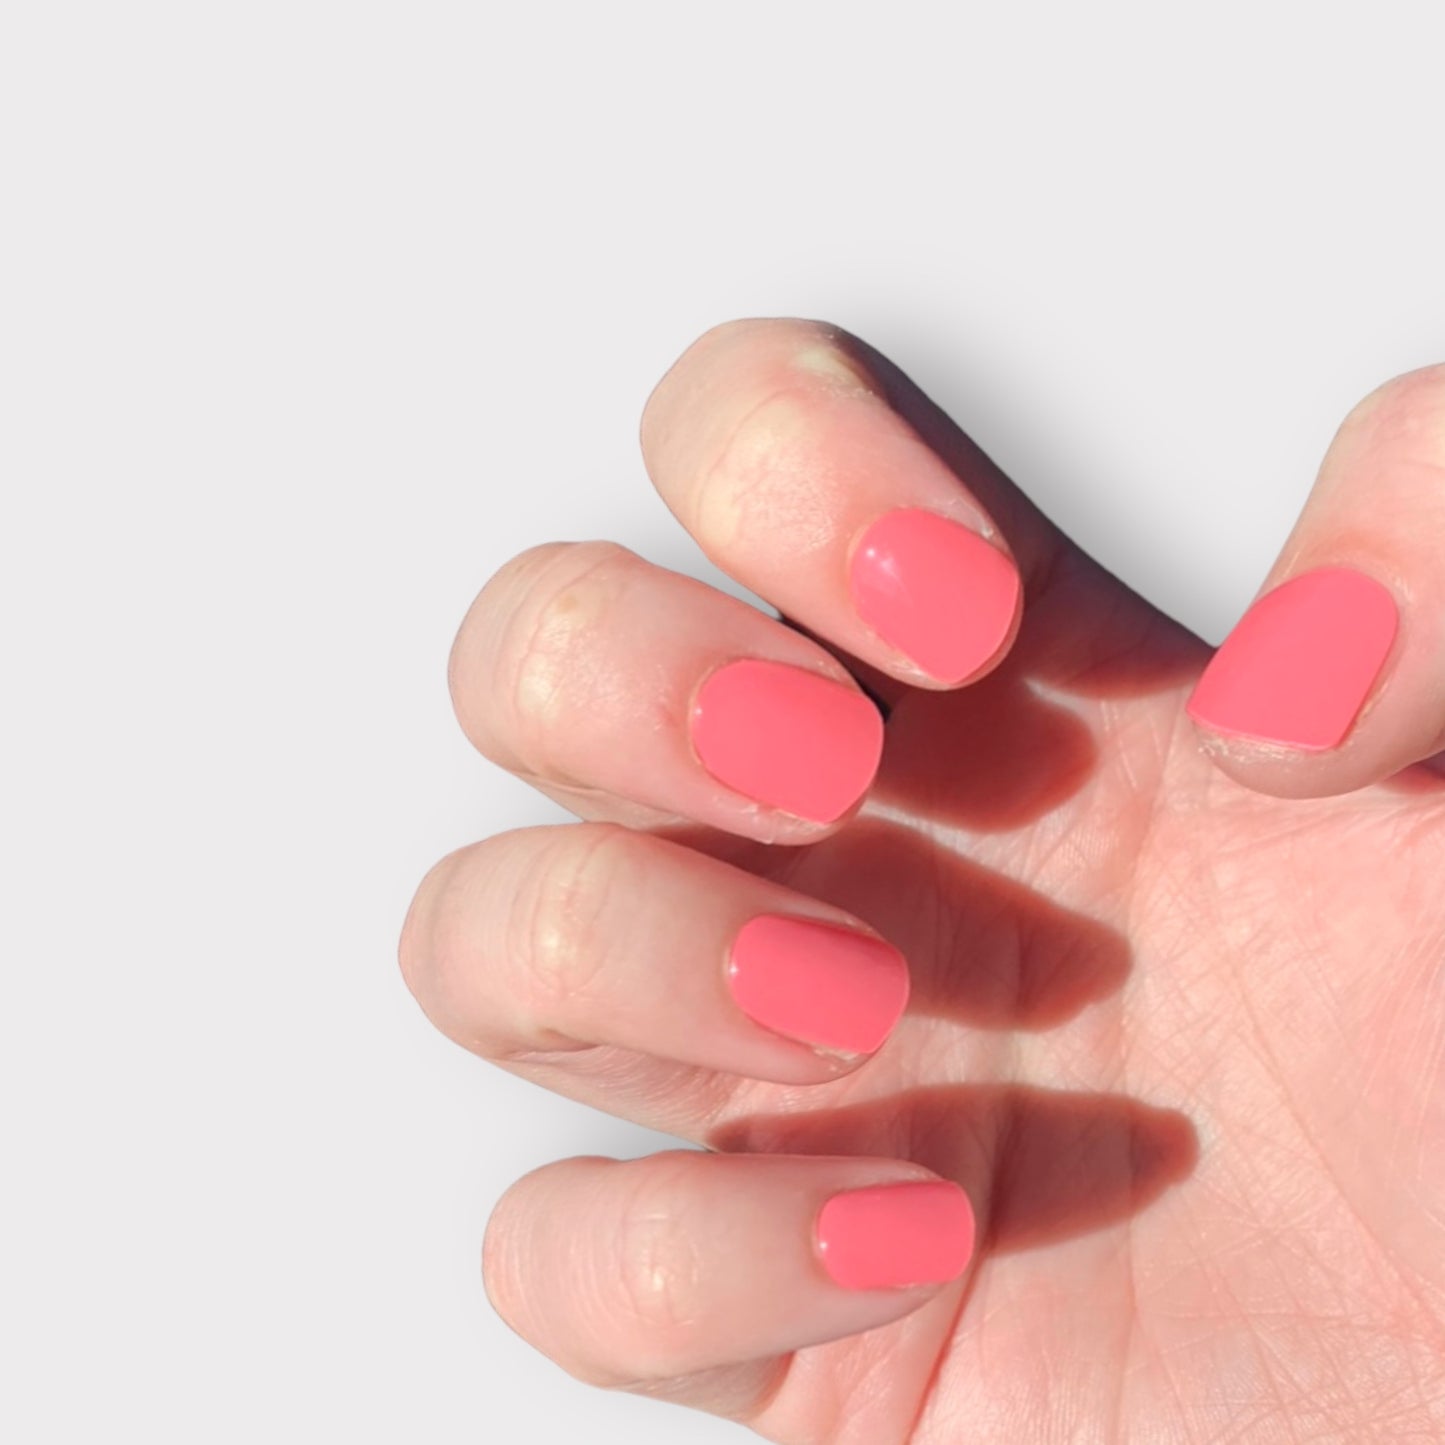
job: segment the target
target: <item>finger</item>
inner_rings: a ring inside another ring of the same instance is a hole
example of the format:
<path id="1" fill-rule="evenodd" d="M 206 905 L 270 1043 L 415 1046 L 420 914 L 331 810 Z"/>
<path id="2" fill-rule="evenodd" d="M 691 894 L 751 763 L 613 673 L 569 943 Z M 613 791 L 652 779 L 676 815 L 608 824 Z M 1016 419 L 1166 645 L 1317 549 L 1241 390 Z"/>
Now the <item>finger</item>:
<path id="1" fill-rule="evenodd" d="M 1237 780 L 1262 792 L 1297 797 L 1338 794 L 1381 779 L 1440 750 L 1445 736 L 1445 366 L 1405 374 L 1380 388 L 1352 411 L 1331 444 L 1310 498 L 1259 597 L 1216 652 L 1193 692 L 1187 708 L 1219 766 Z"/>
<path id="2" fill-rule="evenodd" d="M 891 1323 L 918 1309 L 964 1271 L 973 1248 L 975 1221 L 963 1190 L 912 1164 L 894 1160 L 675 1152 L 629 1162 L 583 1157 L 544 1167 L 520 1180 L 500 1201 L 488 1225 L 483 1252 L 485 1283 L 494 1306 L 512 1328 L 569 1372 L 592 1383 L 665 1391 L 671 1399 L 744 1418 L 762 1403 L 786 1353 Z"/>
<path id="3" fill-rule="evenodd" d="M 452 650 L 450 680 L 454 705 L 466 734 L 483 753 L 594 815 L 643 822 L 682 817 L 766 842 L 811 842 L 852 812 L 877 769 L 883 741 L 882 718 L 839 662 L 820 646 L 757 610 L 691 579 L 655 566 L 611 543 L 552 544 L 521 554 L 492 577 L 469 611 Z"/>
<path id="4" fill-rule="evenodd" d="M 402 971 L 424 1010 L 455 1041 L 501 1063 L 550 1057 L 564 1068 L 577 1051 L 603 1045 L 735 1074 L 792 1084 L 833 1078 L 882 1046 L 903 1012 L 908 992 L 907 966 L 899 953 L 851 915 L 665 840 L 604 823 L 533 828 L 503 834 L 449 856 L 426 877 L 408 915 L 401 946 Z"/>
<path id="5" fill-rule="evenodd" d="M 1004 530 L 983 497 L 1011 491 L 976 448 L 957 452 L 964 474 L 951 468 L 890 403 L 867 348 L 837 329 L 798 319 L 735 322 L 709 332 L 684 353 L 650 396 L 641 425 L 644 456 L 659 493 L 715 563 L 800 624 L 900 680 L 927 687 L 952 687 L 981 676 L 1000 661 L 1017 631 L 1022 603 L 1019 563 L 1027 570 L 1040 564 L 1057 535 L 1028 508 L 1008 506 L 1023 535 Z"/>

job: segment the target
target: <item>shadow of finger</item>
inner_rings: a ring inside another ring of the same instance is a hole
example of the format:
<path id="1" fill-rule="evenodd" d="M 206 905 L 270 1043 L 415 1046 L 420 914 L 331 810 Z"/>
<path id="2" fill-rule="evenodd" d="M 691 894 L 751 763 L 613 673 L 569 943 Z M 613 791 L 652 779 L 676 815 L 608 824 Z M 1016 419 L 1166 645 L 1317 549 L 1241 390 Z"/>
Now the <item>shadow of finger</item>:
<path id="1" fill-rule="evenodd" d="M 981 1253 L 1018 1251 L 1084 1234 L 1134 1215 L 1192 1172 L 1198 1160 L 1198 1136 L 1188 1117 L 1175 1110 L 1155 1107 L 1123 1094 L 1056 1091 L 1020 1084 L 922 1087 L 863 1104 L 809 1115 L 760 1115 L 729 1122 L 707 1140 L 712 1147 L 733 1151 L 884 1156 L 909 1159 L 959 1183 L 971 1197 L 978 1220 Z"/>

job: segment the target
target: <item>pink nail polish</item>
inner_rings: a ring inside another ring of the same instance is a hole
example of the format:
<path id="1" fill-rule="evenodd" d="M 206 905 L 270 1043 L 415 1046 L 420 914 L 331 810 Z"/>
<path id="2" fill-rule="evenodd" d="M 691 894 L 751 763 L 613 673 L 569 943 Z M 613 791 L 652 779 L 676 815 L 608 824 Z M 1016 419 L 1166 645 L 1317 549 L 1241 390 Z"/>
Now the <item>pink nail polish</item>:
<path id="1" fill-rule="evenodd" d="M 827 1200 L 819 1214 L 816 1229 L 818 1252 L 827 1273 L 839 1286 L 854 1290 L 896 1288 L 948 1281 L 961 1274 L 971 1256 L 976 1228 L 969 1198 L 959 1186 L 947 1181 L 924 1181 L 868 1187 L 840 1193 Z"/>
<path id="2" fill-rule="evenodd" d="M 1016 611 L 1021 585 L 1017 571 L 1008 557 L 969 529 L 923 509 L 899 509 L 879 517 L 860 538 L 851 563 L 850 590 L 859 617 L 887 643 L 905 655 L 928 675 L 942 682 L 960 682 L 992 658 L 1007 636 Z"/>
<path id="3" fill-rule="evenodd" d="M 868 1054 L 880 1047 L 898 1021 L 906 1005 L 909 988 L 907 966 L 901 954 L 886 942 L 850 928 L 791 917 L 769 915 L 751 919 L 738 933 L 729 956 L 728 986 L 742 1011 L 763 1027 L 823 1049 L 848 1054 Z"/>
<path id="4" fill-rule="evenodd" d="M 1271 590 L 1250 608 L 1221 645 L 1200 678 L 1187 705 L 1188 714 L 1202 726 L 1216 732 L 1278 743 L 1305 751 L 1323 751 L 1338 745 L 1348 732 L 1376 680 L 1397 634 L 1399 611 L 1385 586 L 1355 569 L 1334 567 L 1308 571 Z"/>
<path id="5" fill-rule="evenodd" d="M 804 669 L 769 661 L 743 660 L 724 665 L 708 677 L 695 697 L 690 730 L 696 754 L 709 773 L 732 789 L 770 806 L 812 821 L 828 823 L 843 815 L 865 793 L 876 771 L 883 746 L 883 722 L 878 710 L 864 694 Z"/>

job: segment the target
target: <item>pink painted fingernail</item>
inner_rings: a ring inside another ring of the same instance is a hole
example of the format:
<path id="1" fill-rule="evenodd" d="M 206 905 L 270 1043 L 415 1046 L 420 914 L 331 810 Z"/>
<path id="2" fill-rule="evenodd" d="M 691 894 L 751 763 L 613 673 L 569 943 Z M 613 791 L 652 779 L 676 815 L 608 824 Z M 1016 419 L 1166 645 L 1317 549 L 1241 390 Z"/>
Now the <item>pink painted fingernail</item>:
<path id="1" fill-rule="evenodd" d="M 972 1254 L 975 1230 L 974 1216 L 967 1195 L 958 1185 L 947 1181 L 925 1181 L 868 1187 L 840 1193 L 827 1200 L 819 1214 L 816 1228 L 817 1248 L 825 1269 L 836 1284 L 854 1290 L 894 1288 L 947 1281 L 961 1274 Z"/>
<path id="2" fill-rule="evenodd" d="M 875 705 L 860 692 L 803 669 L 771 661 L 743 660 L 722 666 L 705 680 L 696 697 L 690 727 L 694 748 L 704 767 L 719 781 L 753 799 L 811 821 L 831 823 L 858 801 L 873 780 L 883 748 L 883 721 Z"/>
<path id="3" fill-rule="evenodd" d="M 799 918 L 768 915 L 751 919 L 738 933 L 729 957 L 728 980 L 733 997 L 745 1014 L 764 1027 L 820 1048 L 848 1054 L 868 1054 L 880 1047 L 898 1021 L 907 1002 L 909 987 L 907 967 L 902 955 L 884 941 L 849 928 Z"/>
<path id="4" fill-rule="evenodd" d="M 1204 727 L 1219 733 L 1275 742 L 1306 751 L 1323 751 L 1338 745 L 1348 732 L 1376 680 L 1393 643 L 1398 627 L 1398 609 L 1389 591 L 1380 583 L 1353 568 L 1333 567 L 1308 571 L 1271 590 L 1250 608 L 1221 645 L 1200 678 L 1187 705 L 1188 714 Z"/>
<path id="5" fill-rule="evenodd" d="M 863 533 L 853 556 L 850 575 L 851 596 L 860 618 L 890 645 L 904 654 L 928 675 L 942 682 L 960 682 L 992 658 L 1009 633 L 1022 587 L 1016 568 L 1006 555 L 972 531 L 937 514 L 922 509 L 899 509 L 881 516 Z"/>

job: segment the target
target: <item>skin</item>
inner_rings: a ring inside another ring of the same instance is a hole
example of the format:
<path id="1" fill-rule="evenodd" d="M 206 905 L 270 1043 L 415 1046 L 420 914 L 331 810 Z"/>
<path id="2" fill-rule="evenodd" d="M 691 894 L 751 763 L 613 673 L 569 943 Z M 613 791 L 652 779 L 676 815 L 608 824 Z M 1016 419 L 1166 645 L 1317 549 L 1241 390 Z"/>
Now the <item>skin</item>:
<path id="1" fill-rule="evenodd" d="M 958 1441 L 1424 1441 L 1445 1438 L 1445 781 L 1438 766 L 1445 712 L 1445 367 L 1396 378 L 1355 408 L 1329 450 L 1316 491 L 1265 587 L 1319 564 L 1366 566 L 1394 591 L 1401 632 L 1374 692 L 1340 748 L 1313 754 L 1200 733 L 1183 708 L 1210 650 L 1082 556 L 897 369 L 852 336 L 813 322 L 769 319 L 715 328 L 685 352 L 650 398 L 641 438 L 652 481 L 711 558 L 789 618 L 779 621 L 606 543 L 547 545 L 506 564 L 477 598 L 454 647 L 451 682 L 459 718 L 474 743 L 587 821 L 493 837 L 442 861 L 421 886 L 402 937 L 402 970 L 428 1015 L 463 1045 L 544 1086 L 709 1148 L 641 1161 L 570 1160 L 527 1175 L 498 1204 L 483 1247 L 486 1288 L 507 1322 L 574 1375 L 735 1417 L 773 1441 L 932 1445 Z M 708 669 L 734 656 L 765 656 L 856 679 L 887 709 L 887 750 L 861 807 L 826 828 L 777 815 L 712 783 L 687 748 L 687 700 Z M 848 542 L 868 519 L 893 505 L 928 505 L 984 532 L 1016 558 L 1026 589 L 1015 631 L 981 673 L 955 688 L 934 687 L 852 617 L 843 583 Z M 840 1061 L 766 1034 L 732 1009 L 722 978 L 730 932 L 764 910 L 862 921 L 905 951 L 913 978 L 909 1012 L 875 1057 Z M 978 1216 L 978 1247 L 964 1276 L 944 1286 L 849 1294 L 830 1284 L 809 1252 L 808 1221 L 836 1189 L 938 1174 L 963 1184 Z"/>

